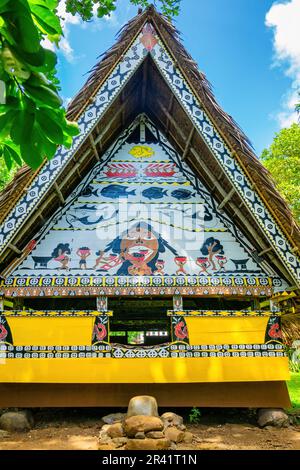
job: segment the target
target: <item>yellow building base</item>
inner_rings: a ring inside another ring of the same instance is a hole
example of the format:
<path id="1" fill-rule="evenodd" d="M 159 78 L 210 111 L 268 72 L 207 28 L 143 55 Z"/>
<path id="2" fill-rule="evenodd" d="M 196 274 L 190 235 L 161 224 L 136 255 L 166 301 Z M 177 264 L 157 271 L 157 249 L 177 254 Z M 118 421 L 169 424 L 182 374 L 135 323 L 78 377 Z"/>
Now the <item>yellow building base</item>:
<path id="1" fill-rule="evenodd" d="M 235 382 L 268 381 L 284 381 L 289 379 L 288 359 L 284 357 L 209 357 L 205 358 L 132 358 L 128 359 L 104 358 L 92 358 L 18 359 L 2 359 L 0 366 L 0 381 L 5 383 L 100 383 L 104 384 L 121 383 L 164 383 Z"/>

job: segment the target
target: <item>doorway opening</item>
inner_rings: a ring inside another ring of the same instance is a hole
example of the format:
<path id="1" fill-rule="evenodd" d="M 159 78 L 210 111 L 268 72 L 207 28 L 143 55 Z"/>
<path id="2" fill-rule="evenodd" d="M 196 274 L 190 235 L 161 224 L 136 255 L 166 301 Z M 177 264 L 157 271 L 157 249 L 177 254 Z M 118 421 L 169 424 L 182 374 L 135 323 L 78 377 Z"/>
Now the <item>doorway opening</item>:
<path id="1" fill-rule="evenodd" d="M 113 310 L 113 315 L 110 319 L 110 343 L 114 343 L 131 346 L 150 346 L 163 344 L 171 341 L 170 317 L 167 316 L 167 310 L 172 310 L 172 298 L 157 299 L 157 298 L 135 298 L 134 299 L 128 298 L 109 298 L 109 310 Z"/>

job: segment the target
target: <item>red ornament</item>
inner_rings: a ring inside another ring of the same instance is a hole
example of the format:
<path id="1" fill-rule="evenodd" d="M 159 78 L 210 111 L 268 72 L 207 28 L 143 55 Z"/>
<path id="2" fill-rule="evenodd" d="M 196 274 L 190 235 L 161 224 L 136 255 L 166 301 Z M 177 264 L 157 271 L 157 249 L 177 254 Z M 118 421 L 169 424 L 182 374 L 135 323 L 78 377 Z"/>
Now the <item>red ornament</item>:
<path id="1" fill-rule="evenodd" d="M 144 46 L 149 52 L 153 49 L 158 42 L 158 41 L 155 36 L 154 37 L 155 31 L 151 24 L 146 24 L 144 28 L 143 29 L 143 35 L 141 39 L 141 42 Z"/>
<path id="2" fill-rule="evenodd" d="M 276 339 L 277 338 L 282 338 L 282 333 L 280 329 L 279 323 L 274 323 L 269 330 L 269 337 Z"/>

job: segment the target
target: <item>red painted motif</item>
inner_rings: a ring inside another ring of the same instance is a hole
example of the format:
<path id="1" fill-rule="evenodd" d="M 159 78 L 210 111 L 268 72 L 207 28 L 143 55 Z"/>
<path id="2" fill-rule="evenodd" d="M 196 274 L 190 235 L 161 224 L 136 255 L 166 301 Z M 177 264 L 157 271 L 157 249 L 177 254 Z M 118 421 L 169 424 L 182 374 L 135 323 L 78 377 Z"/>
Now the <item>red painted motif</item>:
<path id="1" fill-rule="evenodd" d="M 150 177 L 172 177 L 175 173 L 175 164 L 171 164 L 167 163 L 167 164 L 154 163 L 148 165 L 145 170 L 145 176 Z"/>
<path id="2" fill-rule="evenodd" d="M 1 341 L 5 340 L 6 336 L 7 338 L 8 332 L 2 323 L 1 325 L 0 323 L 0 341 Z"/>
<path id="3" fill-rule="evenodd" d="M 113 164 L 108 165 L 108 169 L 103 173 L 109 178 L 133 178 L 137 176 L 137 171 L 133 164 L 111 163 Z"/>
<path id="4" fill-rule="evenodd" d="M 151 51 L 155 46 L 158 42 L 158 41 L 155 36 L 155 31 L 152 25 L 147 23 L 143 29 L 143 35 L 141 38 L 141 42 L 148 51 Z"/>
<path id="5" fill-rule="evenodd" d="M 175 334 L 176 338 L 181 339 L 181 340 L 186 339 L 188 335 L 186 326 L 184 322 L 182 321 L 175 326 L 174 331 L 175 329 Z"/>
<path id="6" fill-rule="evenodd" d="M 270 328 L 268 333 L 269 337 L 275 339 L 282 338 L 282 334 L 279 323 L 274 323 Z"/>
<path id="7" fill-rule="evenodd" d="M 94 325 L 94 335 L 98 341 L 103 341 L 103 340 L 107 335 L 107 331 L 105 325 L 102 324 L 102 323 L 98 323 Z"/>

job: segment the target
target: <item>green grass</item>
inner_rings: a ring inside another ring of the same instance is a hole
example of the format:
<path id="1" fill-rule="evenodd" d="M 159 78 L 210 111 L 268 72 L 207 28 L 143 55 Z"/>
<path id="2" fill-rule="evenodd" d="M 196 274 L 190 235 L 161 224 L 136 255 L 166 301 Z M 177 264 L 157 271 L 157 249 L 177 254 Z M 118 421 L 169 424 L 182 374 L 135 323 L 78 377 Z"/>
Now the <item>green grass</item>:
<path id="1" fill-rule="evenodd" d="M 300 410 L 300 373 L 292 372 L 291 373 L 291 380 L 287 382 L 290 398 L 292 403 L 292 407 L 291 411 L 298 409 Z"/>

